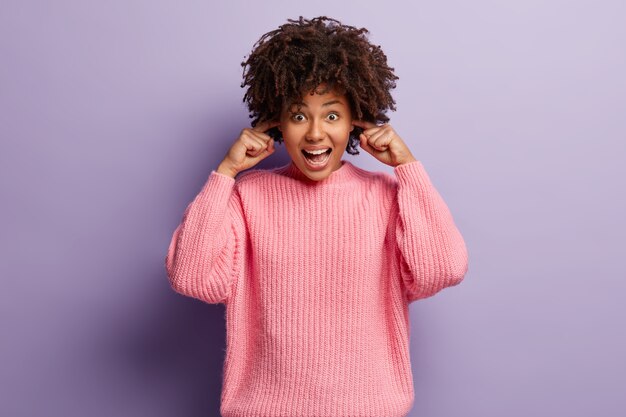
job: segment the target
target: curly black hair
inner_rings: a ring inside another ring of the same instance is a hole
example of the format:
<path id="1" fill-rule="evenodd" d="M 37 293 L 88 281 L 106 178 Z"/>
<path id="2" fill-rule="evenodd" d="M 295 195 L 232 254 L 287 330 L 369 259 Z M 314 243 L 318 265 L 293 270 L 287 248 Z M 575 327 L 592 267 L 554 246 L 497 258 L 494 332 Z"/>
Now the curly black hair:
<path id="1" fill-rule="evenodd" d="M 338 20 L 323 16 L 308 20 L 300 16 L 298 20 L 289 19 L 277 29 L 264 34 L 255 44 L 246 61 L 242 62 L 244 80 L 240 87 L 249 86 L 243 98 L 248 108 L 253 127 L 260 122 L 279 120 L 282 109 L 301 100 L 303 94 L 314 90 L 321 94 L 333 89 L 346 94 L 354 118 L 375 123 L 386 123 L 390 119 L 384 114 L 388 110 L 396 110 L 394 100 L 389 91 L 396 87 L 395 82 L 398 78 L 387 64 L 387 57 L 379 46 L 371 44 L 367 39 L 368 29 L 341 24 Z M 352 155 L 358 154 L 359 136 L 363 130 L 355 125 L 345 150 Z M 283 139 L 280 130 L 275 127 L 266 132 L 280 144 Z M 321 83 L 327 84 L 323 92 L 316 90 Z"/>

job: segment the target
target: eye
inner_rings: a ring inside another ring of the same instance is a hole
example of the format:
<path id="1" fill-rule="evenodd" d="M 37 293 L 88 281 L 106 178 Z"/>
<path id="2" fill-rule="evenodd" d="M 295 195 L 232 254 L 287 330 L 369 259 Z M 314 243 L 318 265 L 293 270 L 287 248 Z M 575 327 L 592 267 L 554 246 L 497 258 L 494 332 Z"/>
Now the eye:
<path id="1" fill-rule="evenodd" d="M 330 113 L 328 116 L 328 117 L 331 121 L 335 121 L 339 119 L 339 116 L 335 113 Z"/>
<path id="2" fill-rule="evenodd" d="M 297 122 L 303 121 L 304 119 L 304 115 L 301 113 L 294 113 L 291 117 L 291 119 Z"/>

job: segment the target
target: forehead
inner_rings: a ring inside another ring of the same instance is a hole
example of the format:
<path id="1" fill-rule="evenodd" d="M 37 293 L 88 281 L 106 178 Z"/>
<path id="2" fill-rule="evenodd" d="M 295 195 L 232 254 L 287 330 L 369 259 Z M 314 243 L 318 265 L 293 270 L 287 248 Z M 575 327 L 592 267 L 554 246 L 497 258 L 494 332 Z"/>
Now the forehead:
<path id="1" fill-rule="evenodd" d="M 325 105 L 331 105 L 328 103 L 341 104 L 348 105 L 348 99 L 345 93 L 340 92 L 336 90 L 331 90 L 322 94 L 320 90 L 316 91 L 312 91 L 303 95 L 299 100 L 297 99 L 291 104 L 294 105 L 309 107 L 319 107 Z"/>

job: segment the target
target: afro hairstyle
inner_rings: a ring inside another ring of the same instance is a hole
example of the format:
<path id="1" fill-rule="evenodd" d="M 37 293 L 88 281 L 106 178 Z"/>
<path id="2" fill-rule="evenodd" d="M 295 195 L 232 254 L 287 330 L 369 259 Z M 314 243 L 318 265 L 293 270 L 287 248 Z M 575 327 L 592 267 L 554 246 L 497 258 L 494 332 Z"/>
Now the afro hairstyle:
<path id="1" fill-rule="evenodd" d="M 389 110 L 396 111 L 395 102 L 390 92 L 396 86 L 395 82 L 398 78 L 387 64 L 387 58 L 380 47 L 369 42 L 367 29 L 345 25 L 337 20 L 324 16 L 317 17 L 309 20 L 300 16 L 298 20 L 289 19 L 277 29 L 264 34 L 254 45 L 250 54 L 242 64 L 243 70 L 243 80 L 241 87 L 248 87 L 242 100 L 248 107 L 252 127 L 259 123 L 278 120 L 283 109 L 299 102 L 305 93 L 315 91 L 321 94 L 333 90 L 346 95 L 353 118 L 377 124 L 389 122 L 389 118 L 384 114 Z M 358 155 L 359 135 L 364 130 L 355 125 L 345 150 L 351 154 Z M 283 143 L 282 132 L 275 126 L 266 133 L 278 142 Z M 327 86 L 322 92 L 317 89 L 323 83 Z"/>

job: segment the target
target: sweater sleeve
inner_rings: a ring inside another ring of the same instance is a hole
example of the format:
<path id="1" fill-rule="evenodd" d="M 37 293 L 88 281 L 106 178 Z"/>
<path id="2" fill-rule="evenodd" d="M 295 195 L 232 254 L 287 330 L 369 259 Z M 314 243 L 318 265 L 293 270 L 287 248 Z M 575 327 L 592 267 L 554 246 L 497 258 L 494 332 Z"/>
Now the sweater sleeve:
<path id="1" fill-rule="evenodd" d="M 226 302 L 241 264 L 245 242 L 245 230 L 241 204 L 234 178 L 212 171 L 201 191 L 187 207 L 181 223 L 174 231 L 165 259 L 165 266 L 170 284 L 176 292 L 210 303 Z"/>
<path id="2" fill-rule="evenodd" d="M 396 220 L 396 241 L 400 262 L 401 274 L 408 302 L 432 296 L 444 288 L 459 284 L 468 270 L 468 254 L 464 239 L 455 224 L 448 207 L 432 183 L 421 162 L 419 160 L 395 166 L 394 170 L 398 183 L 397 195 L 398 213 Z"/>

